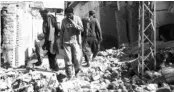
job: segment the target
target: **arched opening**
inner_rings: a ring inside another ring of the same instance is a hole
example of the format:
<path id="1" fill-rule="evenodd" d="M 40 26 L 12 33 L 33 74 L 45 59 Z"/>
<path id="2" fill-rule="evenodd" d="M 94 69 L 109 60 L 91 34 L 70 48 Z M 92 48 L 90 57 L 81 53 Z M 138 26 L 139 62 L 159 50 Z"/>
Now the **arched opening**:
<path id="1" fill-rule="evenodd" d="M 174 24 L 166 24 L 168 25 L 163 25 L 159 27 L 159 41 L 165 41 L 163 42 L 174 40 Z"/>

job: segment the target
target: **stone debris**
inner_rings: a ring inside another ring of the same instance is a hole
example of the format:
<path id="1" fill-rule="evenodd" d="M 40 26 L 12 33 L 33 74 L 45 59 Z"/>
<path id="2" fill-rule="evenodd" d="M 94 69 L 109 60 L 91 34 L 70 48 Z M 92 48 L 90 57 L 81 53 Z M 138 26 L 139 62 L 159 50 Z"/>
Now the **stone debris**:
<path id="1" fill-rule="evenodd" d="M 21 91 L 23 92 L 22 90 L 26 90 L 24 92 L 46 92 L 48 91 L 42 91 L 45 89 L 52 90 L 58 87 L 59 83 L 57 79 L 57 74 L 53 73 L 42 72 L 38 71 L 28 71 L 23 69 L 21 70 L 17 70 L 13 69 L 15 70 L 9 70 L 11 71 L 6 70 L 2 70 L 5 72 L 1 75 L 1 79 L 0 79 L 2 87 L 1 85 L 0 88 L 2 90 L 6 90 L 3 92 L 8 92 L 6 91 L 8 90 L 12 90 L 12 92 L 21 92 Z M 9 92 L 11 91 L 8 91 Z"/>
<path id="2" fill-rule="evenodd" d="M 166 68 L 161 68 L 157 71 L 151 70 L 145 70 L 144 74 L 142 77 L 138 75 L 135 70 L 137 69 L 137 65 L 138 61 L 137 58 L 131 59 L 133 58 L 126 59 L 126 60 L 119 57 L 127 57 L 124 51 L 126 48 L 117 49 L 113 48 L 111 49 L 107 49 L 109 50 L 99 52 L 99 54 L 94 60 L 90 62 L 90 67 L 82 67 L 82 69 L 76 77 L 70 80 L 67 80 L 63 69 L 56 72 L 55 71 L 51 71 L 47 68 L 43 69 L 35 69 L 37 68 L 31 69 L 20 68 L 18 69 L 1 69 L 0 74 L 0 88 L 1 92 L 56 92 L 169 92 L 174 89 L 174 87 L 172 83 L 168 84 L 170 80 L 173 80 L 169 78 L 171 77 L 166 75 L 172 75 L 173 68 L 169 68 L 165 69 Z M 165 64 L 167 68 L 169 64 Z M 164 72 L 168 70 L 171 70 L 167 72 Z M 170 51 L 172 50 L 168 50 L 168 52 Z"/>

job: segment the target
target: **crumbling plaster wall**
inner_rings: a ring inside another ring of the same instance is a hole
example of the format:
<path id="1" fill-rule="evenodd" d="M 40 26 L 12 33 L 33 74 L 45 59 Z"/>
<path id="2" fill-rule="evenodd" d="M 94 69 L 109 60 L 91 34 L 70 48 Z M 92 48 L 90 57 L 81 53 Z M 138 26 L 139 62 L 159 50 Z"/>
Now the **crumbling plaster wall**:
<path id="1" fill-rule="evenodd" d="M 156 4 L 156 24 L 157 32 L 156 30 L 157 36 L 157 41 L 159 38 L 158 39 L 159 36 L 159 27 L 163 25 L 172 24 L 174 23 L 174 13 L 170 12 L 169 8 L 172 3 L 171 1 L 157 1 Z"/>
<path id="2" fill-rule="evenodd" d="M 107 43 L 107 46 L 111 46 L 111 47 L 115 46 L 116 48 L 117 44 L 117 36 L 116 25 L 115 16 L 115 12 L 114 8 L 106 7 L 104 7 L 102 3 L 98 1 L 91 1 L 93 2 L 80 3 L 74 7 L 74 11 L 75 15 L 77 15 L 81 17 L 81 18 L 88 17 L 88 13 L 90 10 L 94 10 L 96 13 L 95 15 L 96 17 L 99 21 L 100 22 L 103 36 L 103 41 L 106 45 Z M 107 40 L 106 42 L 108 42 L 107 38 L 108 38 L 108 37 L 113 39 L 116 42 L 111 41 L 113 42 L 105 43 L 104 41 Z"/>
<path id="3" fill-rule="evenodd" d="M 95 10 L 96 12 L 96 17 L 99 21 L 101 25 L 104 40 L 103 42 L 103 46 L 104 44 L 106 48 L 114 47 L 113 46 L 117 47 L 123 43 L 128 43 L 130 40 L 130 43 L 136 42 L 138 39 L 138 7 L 137 2 L 128 2 L 129 8 L 128 6 L 128 11 L 126 11 L 126 5 L 125 1 L 121 1 L 119 2 L 120 8 L 120 10 L 117 10 L 116 4 L 118 3 L 115 1 L 109 2 L 89 1 L 91 2 L 78 3 L 74 8 L 74 13 L 82 18 L 87 17 L 90 10 Z M 128 20 L 128 26 L 126 26 L 126 20 Z"/>

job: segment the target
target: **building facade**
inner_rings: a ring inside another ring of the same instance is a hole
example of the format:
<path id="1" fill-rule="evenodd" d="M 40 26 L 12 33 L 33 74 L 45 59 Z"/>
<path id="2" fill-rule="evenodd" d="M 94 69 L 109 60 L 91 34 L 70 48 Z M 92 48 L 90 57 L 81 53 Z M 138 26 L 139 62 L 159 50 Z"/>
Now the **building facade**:
<path id="1" fill-rule="evenodd" d="M 103 36 L 103 40 L 102 45 L 104 48 L 119 47 L 121 44 L 126 43 L 132 43 L 137 41 L 138 37 L 138 2 L 134 2 L 130 1 L 131 2 L 119 1 L 120 2 L 116 1 L 75 1 L 73 2 L 72 2 L 67 6 L 72 7 L 73 7 L 74 11 L 74 14 L 79 16 L 82 18 L 87 17 L 90 10 L 94 10 L 96 13 L 96 17 L 99 21 L 101 25 Z"/>

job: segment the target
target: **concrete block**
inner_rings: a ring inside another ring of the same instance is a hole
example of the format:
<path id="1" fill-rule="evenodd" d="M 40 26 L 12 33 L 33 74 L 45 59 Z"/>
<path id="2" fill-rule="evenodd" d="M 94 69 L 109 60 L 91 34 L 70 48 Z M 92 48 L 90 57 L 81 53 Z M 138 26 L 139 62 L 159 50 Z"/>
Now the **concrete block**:
<path id="1" fill-rule="evenodd" d="M 155 92 L 171 92 L 170 88 L 168 87 L 162 87 L 156 90 L 158 91 Z"/>

